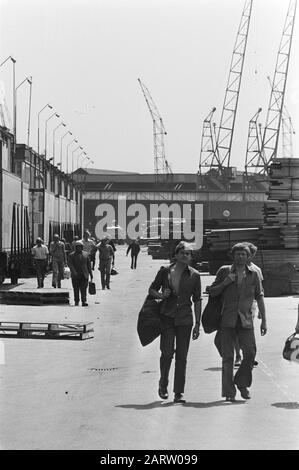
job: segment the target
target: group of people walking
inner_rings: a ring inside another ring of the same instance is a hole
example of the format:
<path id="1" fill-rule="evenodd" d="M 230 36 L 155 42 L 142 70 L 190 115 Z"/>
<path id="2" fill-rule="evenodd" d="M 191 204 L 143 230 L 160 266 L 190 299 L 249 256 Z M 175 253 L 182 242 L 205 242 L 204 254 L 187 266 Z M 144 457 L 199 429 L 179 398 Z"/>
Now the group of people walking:
<path id="1" fill-rule="evenodd" d="M 44 280 L 49 262 L 50 257 L 52 262 L 52 286 L 55 288 L 61 288 L 61 282 L 64 278 L 64 271 L 67 266 L 69 267 L 71 274 L 75 305 L 79 305 L 81 295 L 82 306 L 88 305 L 86 300 L 87 296 L 88 280 L 93 281 L 93 270 L 95 269 L 96 253 L 99 253 L 99 269 L 101 277 L 101 285 L 103 290 L 110 289 L 110 279 L 111 271 L 115 264 L 115 253 L 116 249 L 112 240 L 107 236 L 97 243 L 90 235 L 89 231 L 85 230 L 81 239 L 76 235 L 71 245 L 71 253 L 67 255 L 64 241 L 56 233 L 53 237 L 53 241 L 49 244 L 49 250 L 41 238 L 36 238 L 36 244 L 32 249 L 33 262 L 36 270 L 38 288 L 44 288 Z M 139 243 L 135 240 L 129 245 L 127 255 L 131 250 L 131 268 L 136 270 L 137 262 L 137 257 L 140 250 Z"/>
<path id="2" fill-rule="evenodd" d="M 233 261 L 231 265 L 223 266 L 217 272 L 215 281 L 207 290 L 211 297 L 218 297 L 221 303 L 221 321 L 216 336 L 216 346 L 222 358 L 222 395 L 226 401 L 232 402 L 236 401 L 236 394 L 238 389 L 243 399 L 250 399 L 249 389 L 252 383 L 252 370 L 254 366 L 256 353 L 256 344 L 254 330 L 254 313 L 256 301 L 261 321 L 260 330 L 262 336 L 266 335 L 267 329 L 262 278 L 259 268 L 252 263 L 252 254 L 257 249 L 248 243 L 238 243 L 232 247 L 231 253 Z M 190 245 L 181 241 L 175 248 L 175 260 L 167 267 L 162 267 L 157 274 L 149 289 L 149 295 L 157 299 L 161 299 L 160 311 L 163 328 L 160 339 L 160 378 L 157 392 L 162 400 L 168 399 L 168 378 L 173 357 L 175 354 L 174 388 L 174 403 L 185 403 L 184 395 L 187 358 L 191 336 L 194 341 L 199 338 L 202 309 L 201 284 L 199 272 L 190 266 L 192 255 L 192 249 Z M 234 354 L 237 344 L 242 352 L 241 362 L 237 371 L 234 376 Z M 192 307 L 192 300 L 194 305 L 195 324 L 193 318 Z"/>

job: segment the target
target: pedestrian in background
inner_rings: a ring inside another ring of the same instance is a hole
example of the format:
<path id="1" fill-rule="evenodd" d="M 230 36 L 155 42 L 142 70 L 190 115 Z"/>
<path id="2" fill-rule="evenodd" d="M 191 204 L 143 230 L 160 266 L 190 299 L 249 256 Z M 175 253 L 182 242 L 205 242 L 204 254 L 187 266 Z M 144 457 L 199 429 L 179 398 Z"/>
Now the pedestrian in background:
<path id="1" fill-rule="evenodd" d="M 89 276 L 90 276 L 92 282 L 93 276 L 89 257 L 87 252 L 83 251 L 83 245 L 82 241 L 76 241 L 75 246 L 75 250 L 69 256 L 69 260 L 68 262 L 71 273 L 72 283 L 73 287 L 75 307 L 79 305 L 80 297 L 81 293 L 81 298 L 82 306 L 88 306 L 87 299 L 87 291 Z"/>
<path id="2" fill-rule="evenodd" d="M 263 288 L 259 277 L 257 273 L 251 266 L 247 264 L 251 254 L 248 246 L 244 243 L 238 243 L 232 247 L 233 264 L 230 266 L 222 266 L 217 272 L 215 281 L 209 289 L 209 294 L 213 297 L 221 295 L 222 305 L 220 333 L 222 364 L 222 396 L 226 398 L 226 401 L 235 401 L 236 391 L 236 386 L 241 394 L 242 399 L 250 399 L 250 394 L 248 389 L 252 383 L 252 370 L 256 353 L 256 344 L 254 330 L 252 311 L 252 304 L 254 299 L 256 299 L 262 320 L 260 330 L 262 336 L 266 334 L 267 330 Z M 235 337 L 238 338 L 243 357 L 240 367 L 233 377 Z"/>
<path id="3" fill-rule="evenodd" d="M 109 243 L 109 240 L 106 236 L 97 246 L 99 253 L 99 268 L 101 275 L 101 279 L 102 289 L 105 290 L 105 288 L 110 289 L 110 279 L 111 267 L 114 266 L 114 253 L 113 249 Z"/>
<path id="4" fill-rule="evenodd" d="M 89 256 L 90 260 L 93 252 L 96 252 L 96 246 L 90 235 L 91 235 L 89 231 L 86 228 L 83 233 L 83 237 L 81 240 L 81 241 L 83 244 L 83 251 L 87 252 Z"/>
<path id="5" fill-rule="evenodd" d="M 49 252 L 47 246 L 43 244 L 42 240 L 39 236 L 36 240 L 36 244 L 32 249 L 32 253 L 34 266 L 36 270 L 37 278 L 38 288 L 43 288 L 44 286 L 44 280 L 46 273 L 46 268 L 47 268 Z"/>
<path id="6" fill-rule="evenodd" d="M 80 237 L 76 235 L 76 237 L 75 235 L 71 244 L 71 252 L 75 251 L 75 247 L 76 241 L 79 241 Z"/>
<path id="7" fill-rule="evenodd" d="M 64 277 L 64 268 L 67 264 L 66 254 L 65 249 L 65 245 L 60 239 L 59 234 L 54 234 L 53 240 L 50 244 L 50 254 L 52 258 L 52 268 L 53 272 L 52 279 L 52 285 L 55 289 L 56 287 L 61 288 L 61 281 Z"/>
<path id="8" fill-rule="evenodd" d="M 161 399 L 168 399 L 168 381 L 169 373 L 174 353 L 175 353 L 174 392 L 174 403 L 185 403 L 183 396 L 184 393 L 187 357 L 192 329 L 193 329 L 192 338 L 195 340 L 199 337 L 199 331 L 201 315 L 201 282 L 199 272 L 190 266 L 192 258 L 192 250 L 191 246 L 185 242 L 180 242 L 177 246 L 175 252 L 175 262 L 168 267 L 162 267 L 157 274 L 155 279 L 149 289 L 149 295 L 157 299 L 162 299 L 161 310 L 161 317 L 164 328 L 161 334 L 160 345 L 161 354 L 160 361 L 160 376 L 158 393 Z M 193 328 L 193 318 L 191 297 L 194 304 L 195 324 Z"/>
<path id="9" fill-rule="evenodd" d="M 131 269 L 136 269 L 137 265 L 137 258 L 140 251 L 140 246 L 136 238 L 129 245 L 126 254 L 127 257 L 130 251 L 131 253 Z"/>

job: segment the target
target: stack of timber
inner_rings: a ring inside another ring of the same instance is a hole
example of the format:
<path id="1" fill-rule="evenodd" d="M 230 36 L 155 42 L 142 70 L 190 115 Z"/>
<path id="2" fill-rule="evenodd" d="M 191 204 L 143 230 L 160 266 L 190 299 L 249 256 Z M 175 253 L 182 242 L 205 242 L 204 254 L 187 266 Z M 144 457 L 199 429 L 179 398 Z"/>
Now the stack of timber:
<path id="1" fill-rule="evenodd" d="M 234 244 L 245 241 L 250 242 L 256 244 L 258 240 L 259 228 L 244 228 L 242 229 L 234 229 L 226 230 L 224 229 L 207 231 L 206 236 L 206 242 L 210 252 L 214 252 L 225 251 L 229 250 Z"/>
<path id="2" fill-rule="evenodd" d="M 81 340 L 88 339 L 93 337 L 93 322 L 67 323 L 31 322 L 0 321 L 0 337 L 13 338 L 54 339 L 64 339 Z"/>
<path id="3" fill-rule="evenodd" d="M 295 158 L 277 158 L 274 163 L 271 164 L 269 173 L 270 177 L 269 186 L 269 190 L 268 194 L 270 199 L 281 201 L 286 201 L 299 200 L 299 159 Z"/>
<path id="4" fill-rule="evenodd" d="M 289 225 L 294 225 L 299 224 L 299 201 L 286 201 L 288 202 L 271 201 L 271 202 L 265 202 L 263 211 L 264 219 L 265 224 L 270 225 L 278 225 L 276 226 L 291 224 Z"/>
<path id="5" fill-rule="evenodd" d="M 7 290 L 9 291 L 1 290 L 0 293 L 0 303 L 4 304 L 17 305 L 56 305 L 69 304 L 69 290 L 53 289 L 37 289 L 35 290 Z"/>

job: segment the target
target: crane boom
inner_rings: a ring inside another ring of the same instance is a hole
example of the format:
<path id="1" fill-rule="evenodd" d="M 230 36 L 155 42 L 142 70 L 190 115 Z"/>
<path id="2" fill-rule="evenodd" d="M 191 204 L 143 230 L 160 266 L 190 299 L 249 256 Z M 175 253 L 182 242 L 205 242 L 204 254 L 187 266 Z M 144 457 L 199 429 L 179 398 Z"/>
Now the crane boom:
<path id="1" fill-rule="evenodd" d="M 235 43 L 231 62 L 229 75 L 222 112 L 217 138 L 216 152 L 221 172 L 223 172 L 224 167 L 230 167 L 230 161 L 234 129 L 239 97 L 246 49 L 251 16 L 253 0 L 246 0 L 243 8 L 242 15 Z"/>
<path id="2" fill-rule="evenodd" d="M 263 158 L 266 163 L 265 171 L 267 172 L 269 164 L 277 157 L 279 138 L 286 87 L 290 58 L 294 27 L 297 4 L 297 0 L 290 0 L 286 18 L 280 43 L 277 57 L 269 104 L 264 132 L 263 134 L 262 147 Z"/>
<path id="3" fill-rule="evenodd" d="M 218 166 L 217 156 L 215 152 L 216 145 L 215 128 L 214 124 L 212 123 L 212 119 L 216 109 L 214 106 L 213 108 L 206 118 L 204 119 L 203 123 L 203 127 L 201 139 L 201 148 L 199 164 L 199 171 L 200 175 L 203 167 L 211 167 Z"/>
<path id="4" fill-rule="evenodd" d="M 156 175 L 170 174 L 172 173 L 171 168 L 165 157 L 165 147 L 164 136 L 167 135 L 162 118 L 156 105 L 149 91 L 146 86 L 145 86 L 138 77 L 138 81 L 142 91 L 149 110 L 152 118 L 153 126 L 154 153 L 154 170 Z"/>

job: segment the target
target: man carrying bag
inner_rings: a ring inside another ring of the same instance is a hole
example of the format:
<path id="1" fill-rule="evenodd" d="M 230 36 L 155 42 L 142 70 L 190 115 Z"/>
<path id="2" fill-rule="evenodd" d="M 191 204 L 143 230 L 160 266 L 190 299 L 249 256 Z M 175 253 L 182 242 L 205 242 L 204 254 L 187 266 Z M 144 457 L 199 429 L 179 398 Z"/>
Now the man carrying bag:
<path id="1" fill-rule="evenodd" d="M 158 393 L 161 399 L 168 399 L 168 381 L 169 373 L 173 356 L 175 352 L 174 398 L 174 403 L 185 403 L 183 397 L 185 381 L 187 357 L 189 346 L 192 328 L 193 330 L 192 337 L 195 341 L 199 336 L 199 329 L 201 314 L 201 284 L 199 272 L 189 266 L 192 258 L 192 249 L 190 245 L 184 242 L 180 242 L 177 246 L 175 252 L 175 262 L 167 268 L 162 267 L 157 274 L 155 279 L 149 289 L 149 295 L 153 298 L 162 300 L 160 307 L 161 320 L 163 325 L 163 329 L 161 333 L 160 346 L 161 353 L 160 362 L 160 377 Z M 193 327 L 193 318 L 191 297 L 194 303 L 195 323 L 194 329 Z"/>

